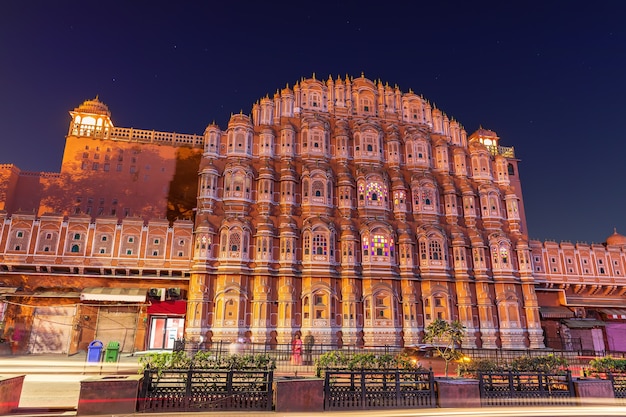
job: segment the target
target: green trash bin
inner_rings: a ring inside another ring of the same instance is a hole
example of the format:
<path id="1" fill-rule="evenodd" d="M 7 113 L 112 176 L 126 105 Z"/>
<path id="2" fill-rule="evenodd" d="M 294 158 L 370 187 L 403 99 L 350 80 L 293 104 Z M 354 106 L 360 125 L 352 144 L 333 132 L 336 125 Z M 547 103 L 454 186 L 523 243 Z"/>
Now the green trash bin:
<path id="1" fill-rule="evenodd" d="M 104 360 L 106 362 L 116 362 L 118 361 L 119 351 L 119 342 L 109 342 L 106 348 Z"/>

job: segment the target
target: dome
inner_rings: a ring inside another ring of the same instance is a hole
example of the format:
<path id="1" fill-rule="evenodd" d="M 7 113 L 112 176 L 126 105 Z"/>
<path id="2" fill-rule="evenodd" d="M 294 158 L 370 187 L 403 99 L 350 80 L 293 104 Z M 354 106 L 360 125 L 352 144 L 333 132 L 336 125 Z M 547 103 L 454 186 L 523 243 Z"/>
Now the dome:
<path id="1" fill-rule="evenodd" d="M 607 245 L 616 246 L 621 246 L 626 245 L 626 236 L 617 233 L 616 229 L 614 229 L 614 233 L 606 239 L 606 241 Z"/>
<path id="2" fill-rule="evenodd" d="M 99 100 L 98 95 L 93 99 L 84 101 L 81 105 L 74 109 L 75 112 L 105 115 L 109 117 L 111 116 L 108 106 L 103 103 Z"/>

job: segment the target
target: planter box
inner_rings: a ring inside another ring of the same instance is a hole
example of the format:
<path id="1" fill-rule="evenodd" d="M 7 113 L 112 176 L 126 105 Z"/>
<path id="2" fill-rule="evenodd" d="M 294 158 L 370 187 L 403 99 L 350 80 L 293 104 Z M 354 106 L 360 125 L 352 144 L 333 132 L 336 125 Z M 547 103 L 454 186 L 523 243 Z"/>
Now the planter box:
<path id="1" fill-rule="evenodd" d="M 128 375 L 122 376 L 113 375 L 86 379 L 81 382 L 81 386 L 77 411 L 77 415 L 130 414 L 137 412 L 137 402 L 140 384 L 143 378 L 141 375 Z"/>
<path id="2" fill-rule="evenodd" d="M 479 381 L 472 379 L 435 379 L 437 395 L 437 403 L 439 407 L 446 408 L 457 408 L 480 407 L 481 405 L 479 385 Z"/>
<path id="3" fill-rule="evenodd" d="M 324 380 L 316 378 L 300 379 L 281 378 L 274 381 L 274 404 L 276 412 L 324 412 Z"/>
<path id="4" fill-rule="evenodd" d="M 0 377 L 0 415 L 7 415 L 13 410 L 18 408 L 24 380 L 25 376 L 23 375 L 13 377 Z"/>
<path id="5" fill-rule="evenodd" d="M 578 379 L 574 381 L 574 389 L 577 397 L 581 405 L 595 405 L 603 402 L 606 403 L 612 403 L 614 398 L 615 398 L 613 385 L 611 380 L 603 379 Z M 602 399 L 610 399 L 610 401 L 602 401 Z"/>

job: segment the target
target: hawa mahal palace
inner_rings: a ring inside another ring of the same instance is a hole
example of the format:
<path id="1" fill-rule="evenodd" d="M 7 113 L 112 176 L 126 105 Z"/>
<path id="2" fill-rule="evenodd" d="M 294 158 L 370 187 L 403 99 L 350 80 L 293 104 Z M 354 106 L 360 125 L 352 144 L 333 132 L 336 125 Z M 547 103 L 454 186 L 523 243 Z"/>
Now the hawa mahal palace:
<path id="1" fill-rule="evenodd" d="M 341 346 L 409 345 L 421 343 L 424 329 L 433 319 L 458 320 L 467 328 L 463 348 L 626 350 L 626 237 L 615 233 L 600 244 L 541 242 L 528 239 L 518 163 L 513 147 L 502 147 L 497 133 L 481 128 L 469 135 L 460 124 L 420 96 L 363 76 L 321 80 L 311 77 L 255 102 L 250 115 L 233 114 L 224 130 L 212 123 L 199 135 L 115 127 L 108 107 L 96 97 L 72 109 L 60 173 L 24 172 L 12 164 L 0 165 L 0 326 L 21 333 L 20 350 L 29 353 L 73 353 L 86 349 L 91 340 L 118 341 L 122 352 L 170 348 L 181 337 L 201 347 L 245 337 L 256 343 L 288 343 L 296 333 L 313 332 L 316 342 Z"/>

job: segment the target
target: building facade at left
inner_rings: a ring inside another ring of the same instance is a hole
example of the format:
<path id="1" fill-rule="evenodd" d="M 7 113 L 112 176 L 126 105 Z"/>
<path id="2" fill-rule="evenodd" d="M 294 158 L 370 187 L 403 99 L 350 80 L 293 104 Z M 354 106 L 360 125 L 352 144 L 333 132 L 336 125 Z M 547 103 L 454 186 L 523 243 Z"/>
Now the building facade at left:
<path id="1" fill-rule="evenodd" d="M 172 348 L 174 340 L 183 338 L 187 291 L 192 257 L 193 222 L 191 218 L 196 198 L 197 173 L 203 142 L 202 136 L 119 128 L 113 126 L 108 108 L 96 98 L 85 102 L 71 112 L 71 120 L 60 173 L 22 172 L 14 165 L 0 165 L 0 199 L 2 223 L 0 227 L 2 262 L 0 277 L 2 297 L 1 310 L 3 333 L 18 353 L 72 353 L 86 350 L 92 340 L 119 342 L 122 353 L 148 349 Z"/>

